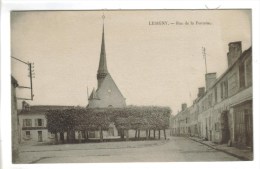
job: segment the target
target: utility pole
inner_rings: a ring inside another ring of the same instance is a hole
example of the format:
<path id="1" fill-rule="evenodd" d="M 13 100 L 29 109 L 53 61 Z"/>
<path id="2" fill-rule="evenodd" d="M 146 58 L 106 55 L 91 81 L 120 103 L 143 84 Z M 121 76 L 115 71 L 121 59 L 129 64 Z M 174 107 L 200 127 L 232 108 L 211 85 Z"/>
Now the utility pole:
<path id="1" fill-rule="evenodd" d="M 33 92 L 33 83 L 32 78 L 35 78 L 34 67 L 34 63 L 26 62 L 15 57 L 11 56 L 11 58 L 20 62 L 27 65 L 28 67 L 29 74 L 28 76 L 30 79 L 30 84 L 29 88 L 28 86 L 19 86 L 16 88 L 29 89 L 30 89 L 31 93 L 31 97 L 29 98 L 17 98 L 17 100 L 33 100 L 34 95 Z"/>
<path id="2" fill-rule="evenodd" d="M 202 47 L 202 54 L 205 61 L 205 69 L 207 75 L 207 64 L 206 55 L 206 51 L 205 47 Z"/>

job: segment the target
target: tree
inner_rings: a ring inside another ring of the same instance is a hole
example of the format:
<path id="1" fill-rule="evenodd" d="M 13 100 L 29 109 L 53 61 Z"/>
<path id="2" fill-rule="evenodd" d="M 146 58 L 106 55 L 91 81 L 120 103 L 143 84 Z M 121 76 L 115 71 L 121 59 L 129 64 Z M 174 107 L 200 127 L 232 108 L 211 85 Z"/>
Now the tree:
<path id="1" fill-rule="evenodd" d="M 68 109 L 63 109 L 49 110 L 46 115 L 47 123 L 47 127 L 49 131 L 56 134 L 67 132 L 70 136 L 72 132 L 75 138 L 75 131 L 100 131 L 100 141 L 103 141 L 103 130 L 108 130 L 110 123 L 114 122 L 118 130 L 122 131 L 121 134 L 121 138 L 124 138 L 124 134 L 126 130 L 126 136 L 128 141 L 128 130 L 133 129 L 137 131 L 139 136 L 141 130 L 146 130 L 146 137 L 148 140 L 148 131 L 153 130 L 164 130 L 164 135 L 166 140 L 165 128 L 166 130 L 169 126 L 169 120 L 171 111 L 169 107 L 149 106 L 130 106 L 122 108 L 84 108 L 76 107 Z"/>

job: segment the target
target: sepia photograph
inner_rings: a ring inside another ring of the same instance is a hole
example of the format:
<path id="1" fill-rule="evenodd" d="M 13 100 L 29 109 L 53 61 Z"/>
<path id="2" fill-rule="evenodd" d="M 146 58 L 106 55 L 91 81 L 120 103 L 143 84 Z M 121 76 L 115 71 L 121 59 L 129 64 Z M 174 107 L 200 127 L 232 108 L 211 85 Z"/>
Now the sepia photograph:
<path id="1" fill-rule="evenodd" d="M 205 162 L 250 161 L 254 160 L 253 107 L 252 38 L 252 9 L 169 9 L 107 10 L 84 10 L 72 11 L 68 10 L 22 11 L 14 10 L 10 12 L 11 76 L 11 106 L 12 164 L 73 163 L 173 162 Z"/>

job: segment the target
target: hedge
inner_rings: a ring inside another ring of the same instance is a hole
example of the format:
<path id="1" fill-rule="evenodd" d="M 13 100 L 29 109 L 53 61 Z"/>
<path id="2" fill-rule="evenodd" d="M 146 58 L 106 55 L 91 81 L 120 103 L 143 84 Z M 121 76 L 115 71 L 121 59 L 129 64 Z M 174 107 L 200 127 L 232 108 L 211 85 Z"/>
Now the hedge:
<path id="1" fill-rule="evenodd" d="M 48 113 L 46 113 L 47 125 L 48 130 L 53 133 L 63 132 L 70 131 L 94 131 L 102 129 L 103 130 L 108 130 L 110 123 L 114 123 L 118 130 L 127 130 L 131 129 L 138 130 L 166 130 L 169 126 L 169 122 L 171 111 L 170 107 L 148 106 L 128 106 L 123 108 L 81 108 L 77 107 L 65 109 L 56 109 L 48 110 Z"/>

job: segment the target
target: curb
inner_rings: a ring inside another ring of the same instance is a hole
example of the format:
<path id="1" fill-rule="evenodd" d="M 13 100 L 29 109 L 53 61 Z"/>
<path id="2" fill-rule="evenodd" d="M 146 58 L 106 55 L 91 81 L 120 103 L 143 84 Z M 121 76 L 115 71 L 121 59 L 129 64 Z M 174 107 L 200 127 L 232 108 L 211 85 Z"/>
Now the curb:
<path id="1" fill-rule="evenodd" d="M 238 155 L 234 153 L 229 152 L 225 150 L 221 149 L 215 147 L 205 143 L 201 141 L 199 141 L 195 139 L 188 137 L 184 137 L 186 138 L 202 144 L 207 146 L 211 148 L 225 153 L 235 157 L 243 161 L 252 161 L 252 160 L 243 156 Z"/>

